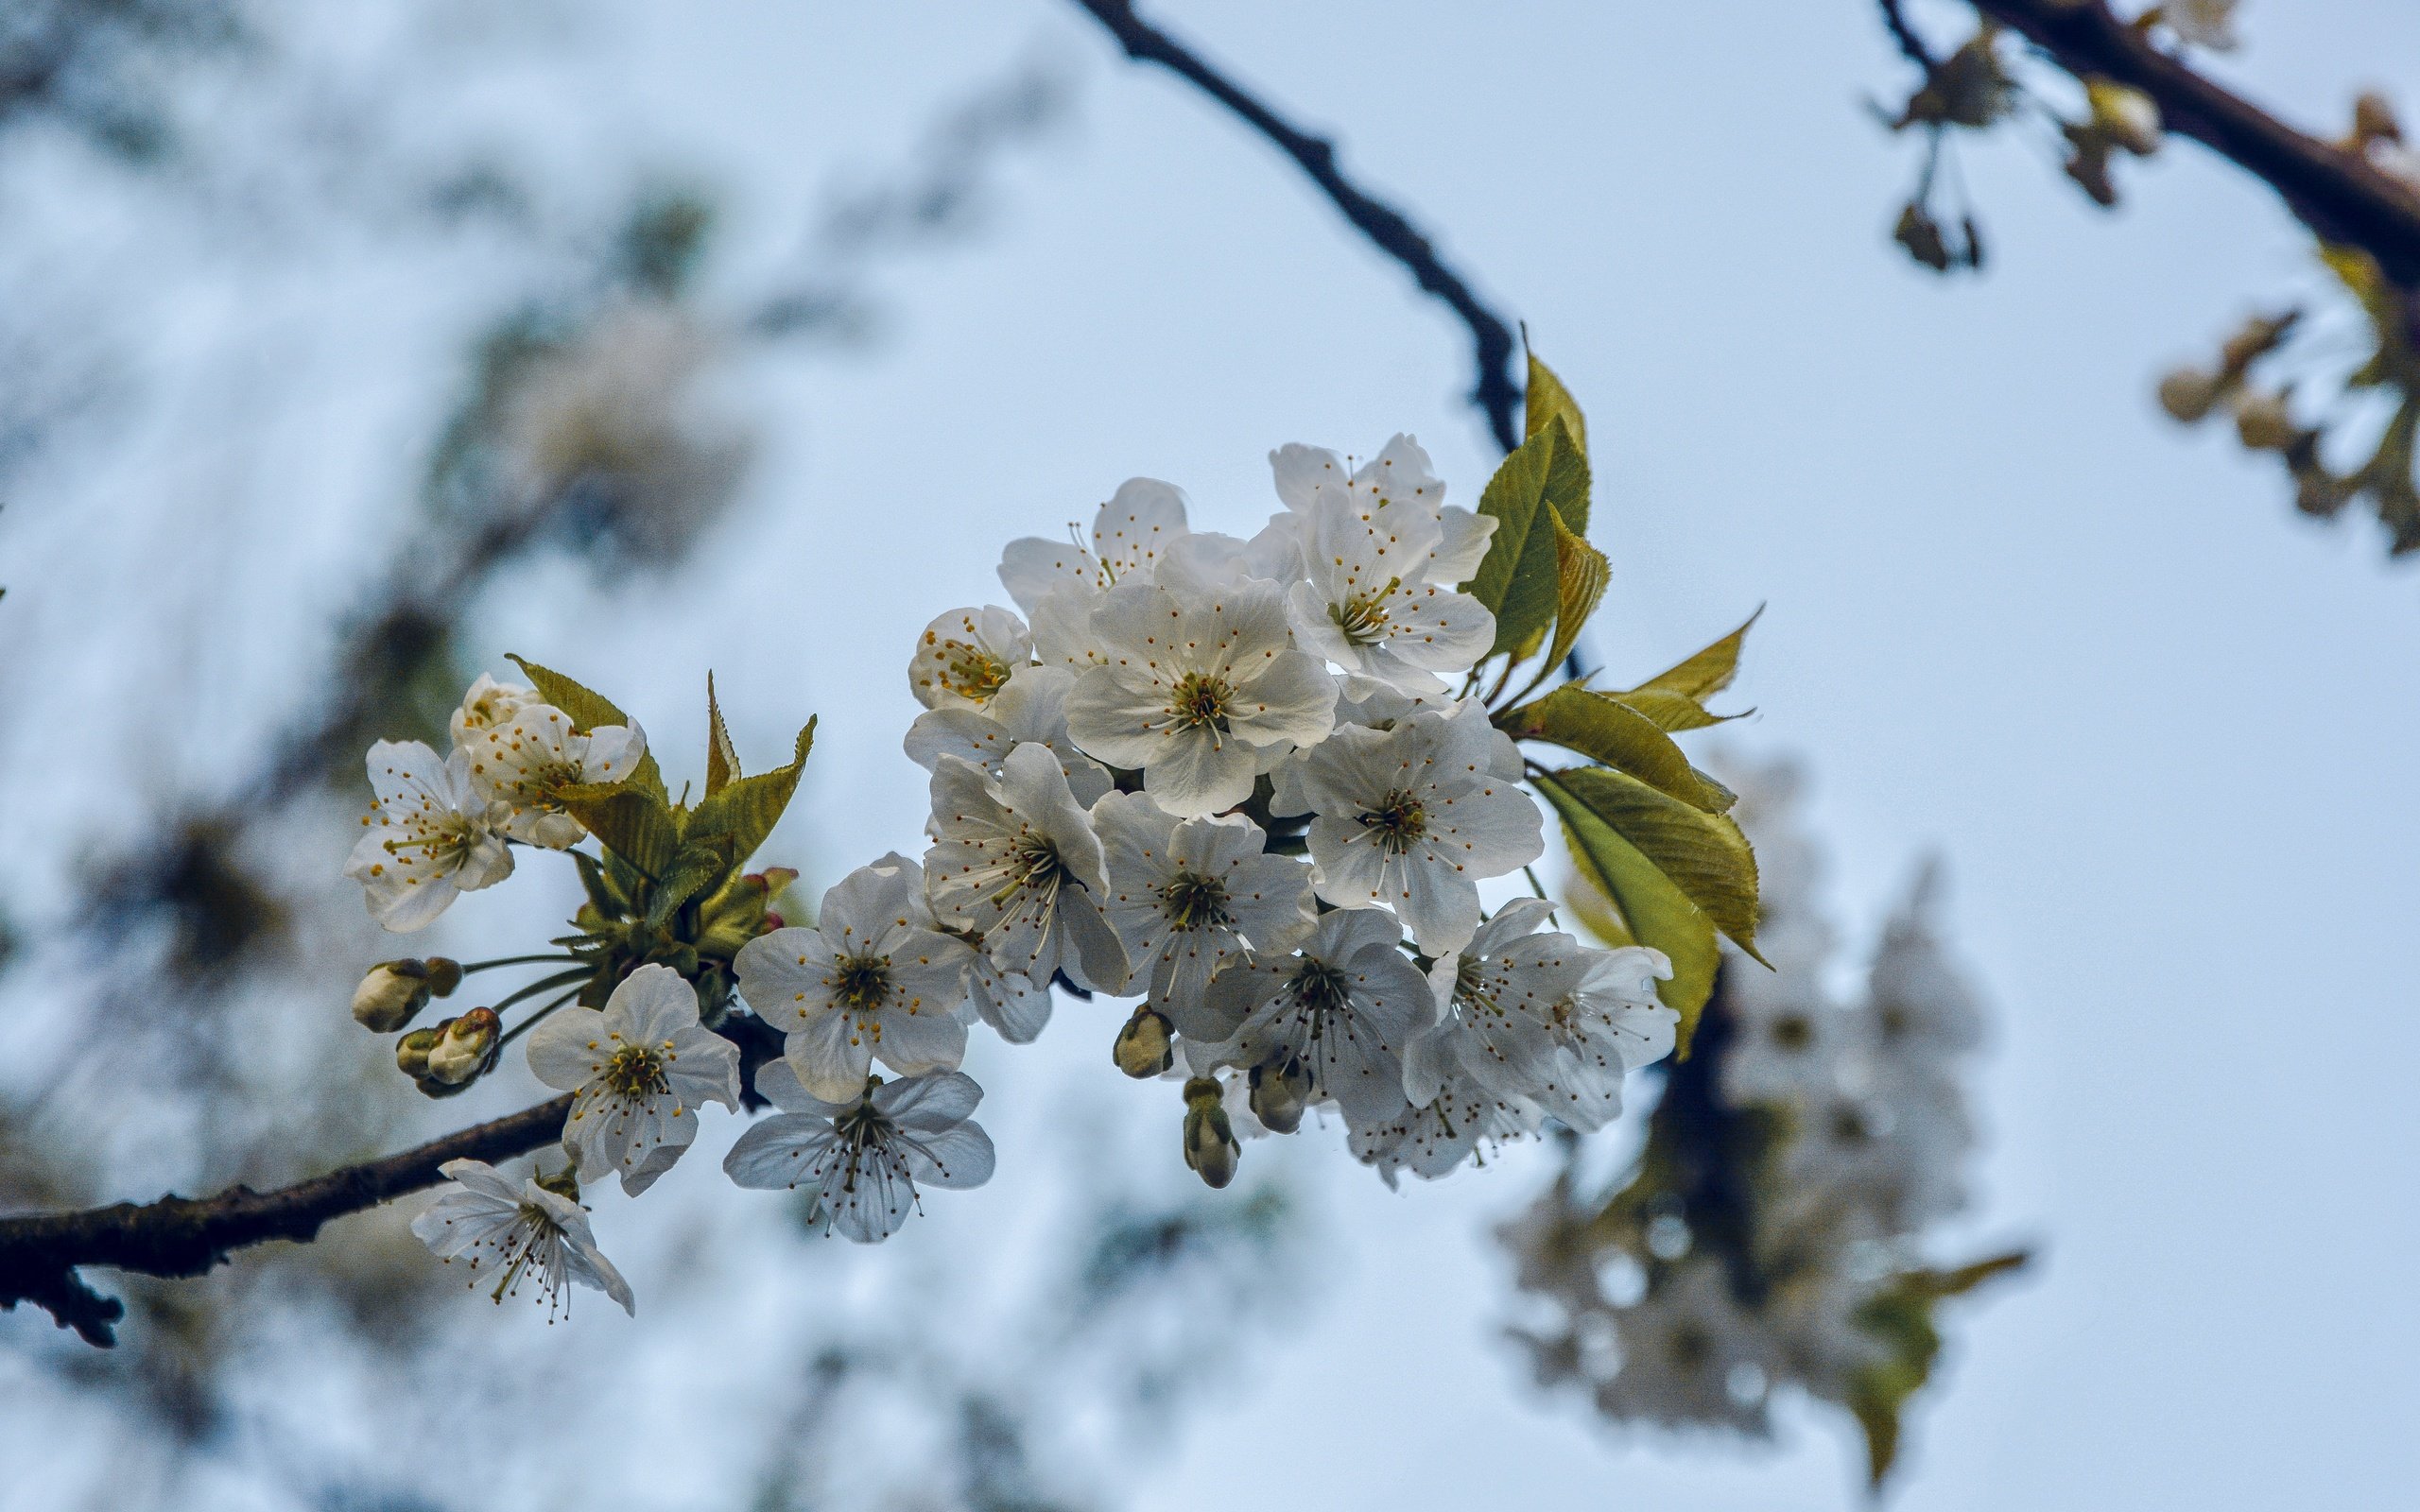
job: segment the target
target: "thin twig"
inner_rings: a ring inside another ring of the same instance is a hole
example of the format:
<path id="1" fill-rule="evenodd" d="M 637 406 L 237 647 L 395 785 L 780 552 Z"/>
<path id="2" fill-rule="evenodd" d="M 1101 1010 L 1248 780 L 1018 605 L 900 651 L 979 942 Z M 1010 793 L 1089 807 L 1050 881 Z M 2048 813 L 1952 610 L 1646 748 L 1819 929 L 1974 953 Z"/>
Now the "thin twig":
<path id="1" fill-rule="evenodd" d="M 1929 50 L 1906 19 L 1900 0 L 1879 0 L 1884 24 L 1904 56 L 1922 69 L 1928 81 L 1939 66 Z"/>
<path id="2" fill-rule="evenodd" d="M 1360 190 L 1338 169 L 1334 143 L 1300 130 L 1167 34 L 1138 18 L 1130 0 L 1077 0 L 1110 31 L 1130 58 L 1166 67 L 1186 79 L 1261 133 L 1297 163 L 1360 233 L 1412 272 L 1421 288 L 1451 307 L 1472 333 L 1477 380 L 1470 399 L 1482 411 L 1498 444 L 1508 453 L 1520 443 L 1522 390 L 1512 375 L 1514 339 L 1506 321 L 1481 303 L 1466 284 L 1439 258 L 1431 243 L 1401 213 Z"/>
<path id="3" fill-rule="evenodd" d="M 2420 197 L 2354 151 L 2300 131 L 2187 66 L 2095 0 L 1975 0 L 1979 11 L 2021 34 L 2062 68 L 2080 78 L 2102 77 L 2142 92 L 2157 104 L 2165 129 L 2201 143 L 2269 184 L 2319 238 L 2368 251 L 2390 279 L 2406 289 L 2420 289 Z"/>
<path id="4" fill-rule="evenodd" d="M 409 1150 L 263 1194 L 239 1186 L 203 1200 L 168 1195 L 147 1205 L 125 1203 L 79 1211 L 0 1220 L 0 1311 L 33 1301 L 95 1346 L 112 1346 L 124 1304 L 93 1291 L 77 1274 L 78 1266 L 100 1265 L 163 1277 L 201 1277 L 235 1249 L 273 1239 L 308 1243 L 329 1220 L 363 1211 L 443 1179 L 439 1167 L 455 1159 L 474 1159 L 493 1163 L 532 1151 L 559 1138 L 574 1099 L 569 1093 L 525 1111 L 451 1134 Z"/>

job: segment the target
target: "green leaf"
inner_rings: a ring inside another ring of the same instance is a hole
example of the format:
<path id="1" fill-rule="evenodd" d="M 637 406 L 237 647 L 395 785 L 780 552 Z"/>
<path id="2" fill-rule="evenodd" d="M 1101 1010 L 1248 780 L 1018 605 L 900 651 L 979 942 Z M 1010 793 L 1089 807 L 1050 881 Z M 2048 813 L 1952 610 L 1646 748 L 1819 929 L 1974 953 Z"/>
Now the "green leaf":
<path id="1" fill-rule="evenodd" d="M 1578 404 L 1557 375 L 1531 350 L 1528 355 L 1528 384 L 1526 393 L 1526 436 L 1535 436 L 1547 429 L 1552 419 L 1563 419 L 1575 444 L 1584 453 L 1587 442 L 1585 421 Z"/>
<path id="2" fill-rule="evenodd" d="M 1702 811 L 1623 773 L 1601 767 L 1579 767 L 1553 773 L 1554 781 L 1668 877 L 1723 934 L 1760 963 L 1754 939 L 1758 909 L 1756 870 L 1753 853 L 1738 827 L 1726 816 Z"/>
<path id="3" fill-rule="evenodd" d="M 1685 1059 L 1699 1018 L 1714 985 L 1720 959 L 1715 925 L 1666 874 L 1552 777 L 1540 777 L 1535 783 L 1561 816 L 1575 864 L 1585 881 L 1598 889 L 1613 906 L 1633 941 L 1662 951 L 1671 962 L 1674 976 L 1657 985 L 1658 996 L 1679 1015 L 1675 1055 Z"/>
<path id="4" fill-rule="evenodd" d="M 592 785 L 571 789 L 563 796 L 563 807 L 611 851 L 649 879 L 662 880 L 678 856 L 682 847 L 681 827 L 666 799 L 632 782 L 606 786 Z"/>
<path id="5" fill-rule="evenodd" d="M 1499 727 L 1515 739 L 1536 739 L 1555 744 L 1638 779 L 1697 809 L 1710 813 L 1727 812 L 1737 799 L 1727 787 L 1695 768 L 1667 732 L 1641 713 L 1608 696 L 1567 685 L 1499 717 Z"/>
<path id="6" fill-rule="evenodd" d="M 1666 732 L 1678 732 L 1707 727 L 1741 717 L 1752 710 L 1734 714 L 1716 714 L 1706 710 L 1697 698 L 1685 694 L 1652 688 L 1641 688 L 1616 694 L 1597 694 L 1638 713 Z"/>
<path id="7" fill-rule="evenodd" d="M 1645 681 L 1631 692 L 1655 691 L 1679 694 L 1701 700 L 1728 687 L 1735 676 L 1744 637 L 1762 613 L 1762 607 L 1736 630 L 1677 664 Z"/>
<path id="8" fill-rule="evenodd" d="M 1848 1382 L 1847 1404 L 1859 1423 L 1867 1442 L 1870 1486 L 1879 1489 L 1896 1462 L 1905 1404 L 1927 1383 L 1943 1344 L 1933 1310 L 1941 1298 L 1964 1293 L 1983 1281 L 2025 1265 L 2031 1256 L 2016 1250 L 1950 1271 L 1915 1270 L 1899 1275 L 1858 1306 L 1852 1319 L 1857 1327 L 1885 1347 L 1886 1356 L 1858 1369 Z"/>
<path id="9" fill-rule="evenodd" d="M 667 922 L 684 902 L 719 885 L 737 866 L 719 839 L 685 845 L 649 892 L 647 922 L 656 928 Z"/>
<path id="10" fill-rule="evenodd" d="M 726 841 L 733 866 L 744 864 L 778 822 L 793 795 L 813 742 L 816 721 L 812 717 L 797 736 L 791 764 L 752 777 L 738 778 L 703 799 L 687 821 L 684 835 L 691 843 L 711 839 Z"/>
<path id="11" fill-rule="evenodd" d="M 1548 668 L 1561 663 L 1569 653 L 1581 630 L 1601 601 L 1610 574 L 1607 558 L 1582 537 L 1566 527 L 1559 510 L 1549 505 L 1549 522 L 1553 528 L 1557 558 L 1558 603 L 1553 641 L 1545 663 Z"/>
<path id="12" fill-rule="evenodd" d="M 527 675 L 545 701 L 566 713 L 578 729 L 586 730 L 605 726 L 628 726 L 633 723 L 614 702 L 568 677 L 508 652 L 508 657 Z M 627 782 L 649 792 L 668 804 L 669 799 L 652 748 L 647 750 Z"/>
<path id="13" fill-rule="evenodd" d="M 1512 651 L 1546 631 L 1555 619 L 1558 598 L 1559 574 L 1550 506 L 1558 507 L 1576 533 L 1585 528 L 1588 467 L 1566 427 L 1557 420 L 1508 455 L 1483 491 L 1478 511 L 1499 522 L 1477 576 L 1464 587 L 1497 617 L 1497 635 L 1490 655 Z"/>
<path id="14" fill-rule="evenodd" d="M 708 753 L 705 796 L 710 799 L 741 775 L 739 764 L 717 700 L 712 673 L 709 672 L 707 680 L 710 724 L 710 741 Z"/>
<path id="15" fill-rule="evenodd" d="M 630 910 L 630 897 L 611 878 L 605 866 L 588 853 L 574 850 L 570 853 L 576 864 L 583 887 L 591 903 L 608 919 L 625 916 Z"/>

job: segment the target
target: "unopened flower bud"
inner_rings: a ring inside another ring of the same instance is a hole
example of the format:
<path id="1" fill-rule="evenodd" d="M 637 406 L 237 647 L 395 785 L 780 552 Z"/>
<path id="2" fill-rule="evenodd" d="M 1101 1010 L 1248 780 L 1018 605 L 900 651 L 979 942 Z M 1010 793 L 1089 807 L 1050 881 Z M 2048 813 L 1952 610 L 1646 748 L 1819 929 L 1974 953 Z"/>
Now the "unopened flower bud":
<path id="1" fill-rule="evenodd" d="M 1173 1064 L 1172 1024 L 1165 1015 L 1146 1005 L 1137 1007 L 1115 1040 L 1112 1056 L 1118 1068 L 1132 1078 L 1148 1079 L 1166 1073 Z"/>
<path id="2" fill-rule="evenodd" d="M 1241 1151 L 1223 1106 L 1221 1088 L 1214 1078 L 1194 1078 L 1185 1083 L 1184 1095 L 1187 1108 L 1184 1125 L 1184 1153 L 1187 1165 L 1214 1189 L 1224 1188 L 1233 1180 Z"/>
<path id="3" fill-rule="evenodd" d="M 2157 395 L 2160 404 L 2173 419 L 2186 423 L 2194 423 L 2206 417 L 2221 396 L 2224 386 L 2219 376 L 2190 368 L 2180 368 L 2167 374 L 2158 385 Z"/>
<path id="4" fill-rule="evenodd" d="M 580 1189 L 577 1177 L 578 1168 L 575 1162 L 551 1175 L 538 1175 L 533 1177 L 539 1187 L 575 1203 L 579 1201 Z"/>
<path id="5" fill-rule="evenodd" d="M 1297 1058 L 1289 1054 L 1281 1059 L 1254 1067 L 1250 1074 L 1250 1107 L 1255 1118 L 1273 1133 L 1288 1134 L 1297 1131 L 1306 1108 L 1312 1081 Z"/>
<path id="6" fill-rule="evenodd" d="M 480 1074 L 492 1060 L 501 1031 L 501 1021 L 491 1007 L 476 1007 L 441 1026 L 437 1041 L 427 1054 L 425 1076 L 447 1086 L 462 1086 Z"/>
<path id="7" fill-rule="evenodd" d="M 2224 372 L 2229 375 L 2239 375 L 2255 361 L 2275 349 L 2300 319 L 2299 310 L 2290 310 L 2278 317 L 2253 317 L 2221 346 L 2221 356 Z"/>
<path id="8" fill-rule="evenodd" d="M 459 986 L 465 974 L 459 961 L 441 956 L 431 956 L 424 961 L 427 984 L 433 996 L 441 998 L 449 997 Z"/>
<path id="9" fill-rule="evenodd" d="M 443 1025 L 435 1027 L 424 1027 L 404 1035 L 397 1043 L 396 1056 L 398 1067 L 404 1074 L 416 1079 L 427 1076 L 429 1057 L 439 1041 Z"/>
<path id="10" fill-rule="evenodd" d="M 2248 449 L 2263 451 L 2282 451 L 2292 445 L 2302 433 L 2294 421 L 2284 392 L 2251 393 L 2237 403 L 2235 416 L 2239 441 Z"/>
<path id="11" fill-rule="evenodd" d="M 375 965 L 365 974 L 352 997 L 352 1014 L 359 1023 L 375 1033 L 389 1033 L 403 1028 L 428 1005 L 432 992 L 428 964 L 416 959 L 404 959 Z"/>

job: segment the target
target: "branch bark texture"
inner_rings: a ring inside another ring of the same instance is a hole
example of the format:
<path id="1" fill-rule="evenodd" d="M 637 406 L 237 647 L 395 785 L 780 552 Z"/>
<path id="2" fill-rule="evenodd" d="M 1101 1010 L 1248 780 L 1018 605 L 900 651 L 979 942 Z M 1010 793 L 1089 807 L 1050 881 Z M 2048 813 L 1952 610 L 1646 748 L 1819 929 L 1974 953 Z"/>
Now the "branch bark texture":
<path id="1" fill-rule="evenodd" d="M 1430 241 L 1399 211 L 1364 192 L 1339 170 L 1334 143 L 1298 129 L 1166 32 L 1140 19 L 1130 0 L 1078 0 L 1114 37 L 1131 59 L 1165 67 L 1185 79 L 1263 135 L 1300 166 L 1359 232 L 1411 272 L 1421 288 L 1448 305 L 1472 333 L 1477 378 L 1470 399 L 1483 413 L 1496 441 L 1508 453 L 1520 442 L 1522 390 L 1512 374 L 1515 349 L 1512 332 L 1438 255 Z"/>
<path id="2" fill-rule="evenodd" d="M 2391 281 L 2406 289 L 2420 289 L 2420 197 L 2353 151 L 2298 130 L 2163 51 L 2100 0 L 1973 0 L 1979 11 L 2031 41 L 2061 67 L 2081 78 L 2103 77 L 2140 91 L 2157 103 L 2166 129 L 2201 143 L 2269 184 L 2319 238 L 2368 251 Z M 1885 16 L 1905 49 L 1908 38 L 1894 4 L 1886 4 Z"/>
<path id="3" fill-rule="evenodd" d="M 459 1158 L 493 1162 L 528 1153 L 559 1138 L 574 1099 L 569 1093 L 522 1112 L 458 1131 L 418 1147 L 267 1193 L 237 1187 L 202 1200 L 169 1195 L 148 1204 L 123 1203 L 74 1212 L 0 1219 L 0 1310 L 35 1302 L 95 1346 L 112 1346 L 124 1305 L 93 1290 L 77 1272 L 81 1265 L 100 1265 L 163 1277 L 199 1277 L 226 1260 L 233 1249 L 275 1239 L 308 1243 L 325 1223 L 441 1182 L 441 1165 Z"/>

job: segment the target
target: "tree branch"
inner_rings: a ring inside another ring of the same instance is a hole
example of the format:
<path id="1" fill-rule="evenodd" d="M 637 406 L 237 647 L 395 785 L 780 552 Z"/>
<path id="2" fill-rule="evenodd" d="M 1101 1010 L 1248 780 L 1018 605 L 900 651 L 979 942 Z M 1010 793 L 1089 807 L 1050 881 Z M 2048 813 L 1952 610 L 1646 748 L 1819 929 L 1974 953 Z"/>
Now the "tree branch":
<path id="1" fill-rule="evenodd" d="M 2080 78 L 2103 77 L 2140 91 L 2157 103 L 2165 128 L 2201 143 L 2269 184 L 2319 238 L 2368 251 L 2390 280 L 2406 289 L 2420 289 L 2420 197 L 2357 153 L 2296 129 L 2155 47 L 2142 32 L 2115 15 L 2101 0 L 1975 0 L 1978 10 L 2027 38 L 2061 67 Z"/>
<path id="2" fill-rule="evenodd" d="M 1077 0 L 1109 30 L 1131 59 L 1166 67 L 1187 80 L 1271 141 L 1305 172 L 1357 230 L 1412 273 L 1421 288 L 1451 307 L 1472 333 L 1477 381 L 1470 398 L 1485 416 L 1495 440 L 1509 453 L 1521 441 L 1521 388 L 1512 377 L 1513 335 L 1506 321 L 1481 303 L 1465 283 L 1440 259 L 1430 242 L 1401 213 L 1360 190 L 1337 168 L 1334 143 L 1300 130 L 1166 33 L 1138 18 L 1130 0 Z"/>
<path id="3" fill-rule="evenodd" d="M 1925 43 L 1906 19 L 1900 0 L 1878 0 L 1884 23 L 1903 55 L 1924 71 L 1928 80 L 1939 65 Z"/>
<path id="4" fill-rule="evenodd" d="M 324 1223 L 440 1182 L 441 1165 L 458 1158 L 495 1162 L 534 1150 L 559 1138 L 574 1099 L 569 1093 L 535 1108 L 455 1133 L 401 1153 L 263 1194 L 239 1186 L 204 1200 L 169 1195 L 146 1205 L 124 1203 L 75 1212 L 0 1219 L 0 1311 L 30 1300 L 96 1347 L 112 1346 L 124 1304 L 95 1292 L 77 1274 L 78 1266 L 98 1264 L 162 1277 L 199 1277 L 228 1259 L 231 1251 L 272 1239 L 309 1242 Z"/>

